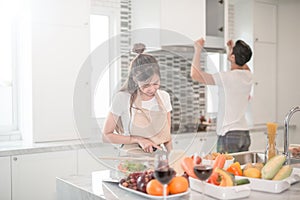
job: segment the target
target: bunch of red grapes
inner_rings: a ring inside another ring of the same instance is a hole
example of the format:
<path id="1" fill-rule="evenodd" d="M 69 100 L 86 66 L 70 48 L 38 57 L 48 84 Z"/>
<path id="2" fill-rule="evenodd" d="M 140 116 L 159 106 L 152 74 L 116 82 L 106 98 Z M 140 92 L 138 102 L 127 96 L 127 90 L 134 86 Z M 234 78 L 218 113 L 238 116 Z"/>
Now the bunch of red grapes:
<path id="1" fill-rule="evenodd" d="M 120 184 L 125 187 L 135 190 L 137 190 L 146 193 L 146 187 L 149 181 L 152 181 L 150 180 L 154 179 L 154 171 L 152 170 L 146 170 L 148 171 L 140 172 L 136 172 L 130 173 L 127 177 L 120 180 Z"/>

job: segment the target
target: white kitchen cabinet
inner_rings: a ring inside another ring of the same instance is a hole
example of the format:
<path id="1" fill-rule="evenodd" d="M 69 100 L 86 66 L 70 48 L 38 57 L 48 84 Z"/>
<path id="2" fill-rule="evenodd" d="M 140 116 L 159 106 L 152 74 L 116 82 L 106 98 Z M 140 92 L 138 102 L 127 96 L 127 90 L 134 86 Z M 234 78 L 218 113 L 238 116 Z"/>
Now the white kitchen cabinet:
<path id="1" fill-rule="evenodd" d="M 250 134 L 251 140 L 251 144 L 249 148 L 249 151 L 255 151 L 264 152 L 266 149 L 268 141 L 267 137 L 266 132 L 262 131 L 251 131 Z M 277 131 L 277 135 L 275 140 L 276 142 L 276 149 L 279 151 L 283 151 L 283 131 L 282 129 Z"/>
<path id="2" fill-rule="evenodd" d="M 276 28 L 277 20 L 277 7 L 276 0 L 262 1 L 250 0 L 252 1 L 233 0 L 229 3 L 234 6 L 233 20 L 235 24 L 234 29 L 235 40 L 242 39 L 250 45 L 253 51 L 253 56 L 249 64 L 249 65 L 253 72 L 254 84 L 254 89 L 253 98 L 251 104 L 252 109 L 253 123 L 257 124 L 276 121 L 276 87 L 277 65 L 277 26 Z"/>
<path id="3" fill-rule="evenodd" d="M 62 152 L 56 152 L 42 153 L 12 156 L 12 200 L 31 200 L 35 199 L 52 200 L 56 200 L 56 177 L 62 177 L 71 175 L 75 175 L 77 172 L 77 151 L 64 151 Z"/>
<path id="4" fill-rule="evenodd" d="M 98 171 L 107 169 L 108 167 L 103 163 L 99 159 L 94 153 L 97 149 L 98 148 L 95 148 L 91 149 L 82 149 L 78 150 L 78 173 L 79 175 L 86 174 L 90 174 L 94 171 Z"/>
<path id="5" fill-rule="evenodd" d="M 262 42 L 277 43 L 277 5 L 275 4 L 266 3 L 257 1 L 254 5 L 255 5 L 254 10 L 254 38 L 256 42 Z"/>
<path id="6" fill-rule="evenodd" d="M 81 26 L 86 25 L 89 21 L 89 0 L 42 0 L 44 1 L 36 0 L 32 0 L 32 18 L 35 23 L 43 23 L 55 25 Z"/>
<path id="7" fill-rule="evenodd" d="M 32 62 L 32 125 L 32 138 L 34 142 L 76 139 L 80 138 L 76 130 L 74 119 L 74 109 L 73 105 L 74 99 L 74 91 L 78 74 L 89 53 L 89 0 L 59 0 L 51 1 L 53 0 L 39 1 L 35 0 L 32 4 L 32 56 L 31 54 Z M 85 113 L 82 113 L 82 118 L 85 119 L 91 116 L 89 109 L 85 109 Z M 88 103 L 90 95 L 85 96 Z M 86 84 L 88 90 L 89 84 Z"/>
<path id="8" fill-rule="evenodd" d="M 191 155 L 196 152 L 201 153 L 207 154 L 210 152 L 215 152 L 216 150 L 217 135 L 214 133 L 208 132 L 210 133 L 202 132 L 200 133 L 189 133 L 185 134 L 175 135 L 172 136 L 173 144 L 173 149 L 178 150 L 184 150 L 186 155 Z"/>
<path id="9" fill-rule="evenodd" d="M 0 199 L 3 200 L 11 200 L 11 172 L 10 157 L 0 157 L 0 175 L 1 179 L 0 184 Z"/>
<path id="10" fill-rule="evenodd" d="M 192 40 L 192 41 L 202 36 L 206 36 L 206 28 L 205 24 L 206 20 L 205 16 L 206 10 L 206 0 L 190 0 L 184 1 L 162 0 L 161 3 L 161 29 L 171 30 L 175 32 L 183 35 Z M 174 40 L 170 40 L 167 35 L 162 35 L 162 41 L 163 45 L 172 45 L 176 42 L 182 42 L 180 41 L 176 41 L 176 37 Z"/>
<path id="11" fill-rule="evenodd" d="M 254 132 L 250 132 L 251 144 L 249 148 L 249 151 L 255 151 L 264 152 L 266 148 L 267 141 L 265 133 L 262 131 L 258 132 L 260 131 L 256 131 Z"/>
<path id="12" fill-rule="evenodd" d="M 253 59 L 254 73 L 253 77 L 254 81 L 254 92 L 252 102 L 251 101 L 252 107 L 252 111 L 254 125 L 255 124 L 270 122 L 276 122 L 276 66 L 277 60 L 276 44 L 260 42 L 255 42 L 253 52 L 254 50 Z"/>
<path id="13" fill-rule="evenodd" d="M 188 0 L 184 1 L 162 0 L 164 1 L 156 0 L 149 1 L 147 0 L 132 0 L 132 30 L 139 30 L 139 32 L 135 32 L 132 35 L 132 43 L 143 41 L 147 46 L 156 47 L 171 45 L 193 45 L 193 41 L 201 37 L 206 38 L 206 46 L 210 47 L 225 48 L 224 38 L 226 34 L 227 27 L 225 27 L 227 16 L 227 0 L 225 0 L 221 5 L 218 0 Z M 219 29 L 223 29 L 223 31 L 219 31 Z"/>

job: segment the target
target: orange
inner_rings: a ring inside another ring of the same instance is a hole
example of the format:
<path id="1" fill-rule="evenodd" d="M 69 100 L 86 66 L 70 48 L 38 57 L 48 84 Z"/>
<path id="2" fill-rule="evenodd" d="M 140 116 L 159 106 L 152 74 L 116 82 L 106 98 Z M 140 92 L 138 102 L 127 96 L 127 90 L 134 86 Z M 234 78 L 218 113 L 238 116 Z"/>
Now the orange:
<path id="1" fill-rule="evenodd" d="M 153 180 L 149 181 L 146 187 L 146 190 L 147 194 L 158 196 L 163 196 L 163 185 L 156 179 L 151 179 Z M 169 194 L 168 187 L 167 188 L 167 194 Z"/>
<path id="2" fill-rule="evenodd" d="M 168 186 L 170 194 L 174 194 L 181 193 L 187 191 L 187 190 L 189 186 L 188 180 L 185 177 L 179 176 L 175 177 L 171 180 L 171 181 Z"/>

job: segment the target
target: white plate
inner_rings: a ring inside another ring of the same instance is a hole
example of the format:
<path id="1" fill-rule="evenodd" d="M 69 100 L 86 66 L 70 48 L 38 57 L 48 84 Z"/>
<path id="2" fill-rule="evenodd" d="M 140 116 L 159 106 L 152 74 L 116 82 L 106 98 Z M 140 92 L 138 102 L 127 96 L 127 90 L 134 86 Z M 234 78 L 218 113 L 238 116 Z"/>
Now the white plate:
<path id="1" fill-rule="evenodd" d="M 296 182 L 300 181 L 300 169 L 296 168 L 293 168 L 293 171 L 291 175 L 287 178 L 283 180 L 277 181 L 271 180 L 267 180 L 255 178 L 251 178 L 243 176 L 236 176 L 236 179 L 241 179 L 248 178 L 250 182 L 250 188 L 253 190 L 266 192 L 271 193 L 280 193 L 286 190 L 290 187 L 290 185 Z"/>
<path id="2" fill-rule="evenodd" d="M 120 184 L 119 183 L 119 187 L 132 193 L 134 193 L 141 196 L 148 198 L 155 199 L 163 199 L 163 196 L 158 196 L 150 195 L 146 193 L 145 193 L 135 190 L 125 187 Z M 190 191 L 190 189 L 186 190 L 188 191 L 182 193 L 169 195 L 168 194 L 167 199 L 175 198 L 188 194 Z"/>
<path id="3" fill-rule="evenodd" d="M 190 183 L 190 188 L 198 192 L 203 192 L 203 185 L 204 187 L 204 193 L 209 196 L 219 199 L 235 199 L 244 198 L 249 196 L 251 191 L 250 186 L 250 184 L 241 185 L 237 186 L 227 187 L 218 186 L 204 182 L 202 183 L 200 180 L 189 177 Z"/>

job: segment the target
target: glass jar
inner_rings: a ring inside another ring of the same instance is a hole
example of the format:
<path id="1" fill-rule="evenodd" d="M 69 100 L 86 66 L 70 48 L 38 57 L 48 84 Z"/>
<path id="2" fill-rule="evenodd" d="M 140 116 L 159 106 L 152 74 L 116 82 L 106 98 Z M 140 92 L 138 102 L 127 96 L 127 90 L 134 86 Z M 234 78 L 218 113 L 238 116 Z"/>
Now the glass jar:
<path id="1" fill-rule="evenodd" d="M 265 153 L 265 163 L 273 157 L 277 155 L 279 152 L 277 148 L 276 147 L 276 140 L 277 134 L 271 134 L 265 133 L 267 140 L 266 148 Z"/>

